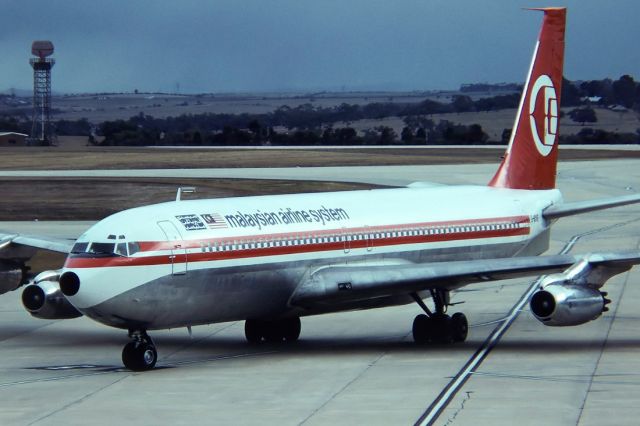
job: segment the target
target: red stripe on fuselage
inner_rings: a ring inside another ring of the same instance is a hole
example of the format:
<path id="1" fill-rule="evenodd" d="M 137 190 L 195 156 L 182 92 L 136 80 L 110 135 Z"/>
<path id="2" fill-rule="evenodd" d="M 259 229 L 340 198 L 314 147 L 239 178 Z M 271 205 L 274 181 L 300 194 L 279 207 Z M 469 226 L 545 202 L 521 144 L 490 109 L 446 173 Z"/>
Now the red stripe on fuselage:
<path id="1" fill-rule="evenodd" d="M 432 223 L 379 227 L 353 228 L 342 230 L 314 231 L 285 234 L 260 235 L 210 240 L 184 241 L 182 246 L 173 253 L 151 256 L 115 257 L 76 257 L 68 258 L 65 264 L 65 268 L 83 268 L 137 266 L 145 266 L 177 263 L 214 261 L 331 251 L 361 249 L 399 245 L 444 242 L 528 235 L 530 230 L 528 216 L 483 220 L 449 222 L 436 225 Z M 422 235 L 370 238 L 341 241 L 308 243 L 254 248 L 240 248 L 243 244 L 256 244 L 256 240 L 269 241 L 291 238 L 297 241 L 319 239 L 330 235 L 337 239 L 345 236 L 352 237 L 364 234 L 371 235 L 405 232 L 417 228 L 446 228 L 496 224 L 507 224 L 507 219 L 510 224 L 519 223 L 521 227 L 512 228 L 469 231 Z M 198 252 L 185 254 L 184 250 L 191 248 L 202 249 L 204 244 L 214 241 L 219 244 L 235 245 L 236 249 Z M 141 251 L 150 251 L 169 250 L 174 248 L 175 242 L 140 242 Z"/>
<path id="2" fill-rule="evenodd" d="M 222 245 L 227 244 L 241 243 L 245 241 L 270 240 L 285 240 L 308 235 L 313 238 L 338 235 L 398 231 L 405 231 L 420 228 L 449 228 L 453 227 L 513 223 L 525 223 L 529 225 L 529 216 L 513 216 L 507 217 L 434 222 L 425 222 L 405 224 L 349 228 L 321 230 L 314 230 L 285 233 L 262 234 L 226 237 L 189 240 L 182 241 L 181 249 L 199 248 L 203 245 L 214 244 Z M 138 243 L 140 252 L 148 252 L 174 249 L 176 242 L 172 241 L 143 241 Z"/>

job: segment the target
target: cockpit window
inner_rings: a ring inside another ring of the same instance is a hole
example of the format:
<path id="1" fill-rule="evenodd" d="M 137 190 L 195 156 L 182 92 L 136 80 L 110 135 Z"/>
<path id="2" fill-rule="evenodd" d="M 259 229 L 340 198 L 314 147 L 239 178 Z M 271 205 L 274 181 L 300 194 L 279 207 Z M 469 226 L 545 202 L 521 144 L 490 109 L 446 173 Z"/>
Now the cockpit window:
<path id="1" fill-rule="evenodd" d="M 76 254 L 85 253 L 87 249 L 89 243 L 85 242 L 77 242 L 79 243 L 75 243 L 71 250 L 71 254 Z"/>
<path id="2" fill-rule="evenodd" d="M 92 254 L 105 255 L 113 255 L 114 253 L 115 243 L 99 243 L 93 242 L 90 246 L 87 252 Z"/>
<path id="3" fill-rule="evenodd" d="M 131 256 L 140 251 L 140 248 L 138 243 L 136 242 L 130 242 L 128 243 L 128 247 L 129 255 Z"/>
<path id="4" fill-rule="evenodd" d="M 139 243 L 135 242 L 129 242 L 123 241 L 124 236 L 119 236 L 120 241 L 100 242 L 76 242 L 73 246 L 70 253 L 71 257 L 111 257 L 120 256 L 125 257 L 130 256 L 140 251 Z M 110 235 L 106 240 L 110 240 Z"/>
<path id="5" fill-rule="evenodd" d="M 127 256 L 127 247 L 126 243 L 122 242 L 123 243 L 119 243 L 116 245 L 114 253 L 118 255 L 125 256 Z"/>

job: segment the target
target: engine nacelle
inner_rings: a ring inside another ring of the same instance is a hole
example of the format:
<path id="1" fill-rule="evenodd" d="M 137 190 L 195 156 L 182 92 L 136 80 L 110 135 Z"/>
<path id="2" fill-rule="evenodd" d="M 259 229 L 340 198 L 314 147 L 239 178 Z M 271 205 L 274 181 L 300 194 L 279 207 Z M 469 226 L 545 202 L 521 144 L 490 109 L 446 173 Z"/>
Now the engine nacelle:
<path id="1" fill-rule="evenodd" d="M 8 260 L 0 260 L 0 294 L 3 294 L 9 291 L 13 291 L 19 287 L 24 283 L 26 269 L 24 264 Z"/>
<path id="2" fill-rule="evenodd" d="M 22 297 L 23 304 L 26 309 L 32 316 L 43 319 L 69 319 L 83 316 L 66 298 L 62 293 L 57 282 L 53 281 L 39 281 L 34 284 L 30 284 L 23 290 Z"/>
<path id="3" fill-rule="evenodd" d="M 545 325 L 552 326 L 570 326 L 582 324 L 597 318 L 607 310 L 606 305 L 611 301 L 604 297 L 606 294 L 592 288 L 580 285 L 549 284 L 532 295 L 530 302 L 530 309 L 534 316 Z"/>

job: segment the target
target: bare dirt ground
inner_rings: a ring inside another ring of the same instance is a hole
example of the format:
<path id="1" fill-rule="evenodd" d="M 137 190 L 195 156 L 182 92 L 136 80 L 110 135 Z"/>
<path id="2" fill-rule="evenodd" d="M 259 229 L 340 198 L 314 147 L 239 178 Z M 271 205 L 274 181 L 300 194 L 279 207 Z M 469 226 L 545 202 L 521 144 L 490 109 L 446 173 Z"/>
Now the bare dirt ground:
<path id="1" fill-rule="evenodd" d="M 359 148 L 355 149 L 308 149 L 304 150 L 286 149 L 255 150 L 213 149 L 168 149 L 93 147 L 65 148 L 64 144 L 59 147 L 1 147 L 2 157 L 0 170 L 63 170 L 118 169 L 193 168 L 279 167 L 365 166 L 370 165 L 421 165 L 444 164 L 498 163 L 504 152 L 503 148 L 481 149 L 462 147 L 457 148 L 393 149 Z M 593 160 L 607 158 L 640 158 L 640 151 L 585 150 L 560 150 L 561 161 L 582 160 Z"/>
<path id="2" fill-rule="evenodd" d="M 81 179 L 61 178 L 44 180 L 43 179 L 3 179 L 0 188 L 0 200 L 3 200 L 0 212 L 0 221 L 21 220 L 97 220 L 122 210 L 145 205 L 175 200 L 177 187 L 195 186 L 198 191 L 194 194 L 184 194 L 182 199 L 219 198 L 223 197 L 329 191 L 336 191 L 371 188 L 375 185 L 323 182 L 307 182 L 276 180 L 210 179 Z"/>
<path id="3" fill-rule="evenodd" d="M 1 170 L 118 169 L 253 167 L 412 165 L 498 163 L 504 149 L 462 148 L 418 149 L 398 149 L 300 150 L 222 150 L 99 148 L 94 147 L 75 149 L 30 147 L 26 148 L 3 148 Z M 206 198 L 358 189 L 371 188 L 367 185 L 324 182 L 299 182 L 272 180 L 261 181 L 238 179 L 84 179 L 62 178 L 51 179 L 21 178 L 0 178 L 1 220 L 97 220 L 115 212 L 141 205 L 173 200 L 179 186 L 195 186 L 199 189 L 194 198 Z M 582 150 L 560 151 L 562 161 L 640 157 L 640 151 Z"/>

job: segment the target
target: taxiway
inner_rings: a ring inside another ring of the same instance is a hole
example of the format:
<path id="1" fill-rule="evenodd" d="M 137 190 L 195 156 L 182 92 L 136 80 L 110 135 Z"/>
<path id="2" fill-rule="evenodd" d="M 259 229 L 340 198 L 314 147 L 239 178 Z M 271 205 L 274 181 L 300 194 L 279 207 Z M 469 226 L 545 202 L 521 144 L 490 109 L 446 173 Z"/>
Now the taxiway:
<path id="1" fill-rule="evenodd" d="M 613 302 L 604 317 L 585 325 L 560 329 L 546 327 L 534 319 L 526 306 L 518 304 L 535 279 L 524 279 L 468 286 L 454 295 L 457 310 L 465 311 L 473 327 L 466 343 L 452 346 L 415 347 L 411 337 L 411 323 L 420 307 L 409 306 L 304 318 L 300 343 L 288 346 L 251 346 L 245 343 L 242 322 L 195 327 L 191 339 L 185 329 L 151 333 L 159 349 L 158 369 L 144 373 L 134 373 L 121 369 L 120 352 L 127 339 L 126 332 L 108 328 L 84 318 L 62 321 L 45 321 L 32 318 L 21 308 L 19 290 L 0 297 L 0 424 L 194 424 L 396 424 L 429 423 L 444 425 L 581 424 L 638 424 L 640 392 L 640 314 L 640 267 L 612 279 L 605 288 Z M 493 175 L 495 165 L 245 170 L 245 169 L 198 171 L 210 177 L 330 179 L 398 185 L 416 181 L 483 184 Z M 575 253 L 638 248 L 640 240 L 640 205 L 562 219 L 553 228 L 551 254 L 566 250 Z M 567 200 L 573 201 L 628 194 L 640 188 L 640 160 L 560 163 L 558 185 Z M 31 233 L 53 231 L 66 236 L 80 235 L 87 224 L 4 223 L 0 229 Z M 503 332 L 488 346 L 490 336 L 502 326 Z M 164 175 L 184 177 L 186 172 L 173 170 Z M 474 368 L 464 368 L 477 358 Z"/>

